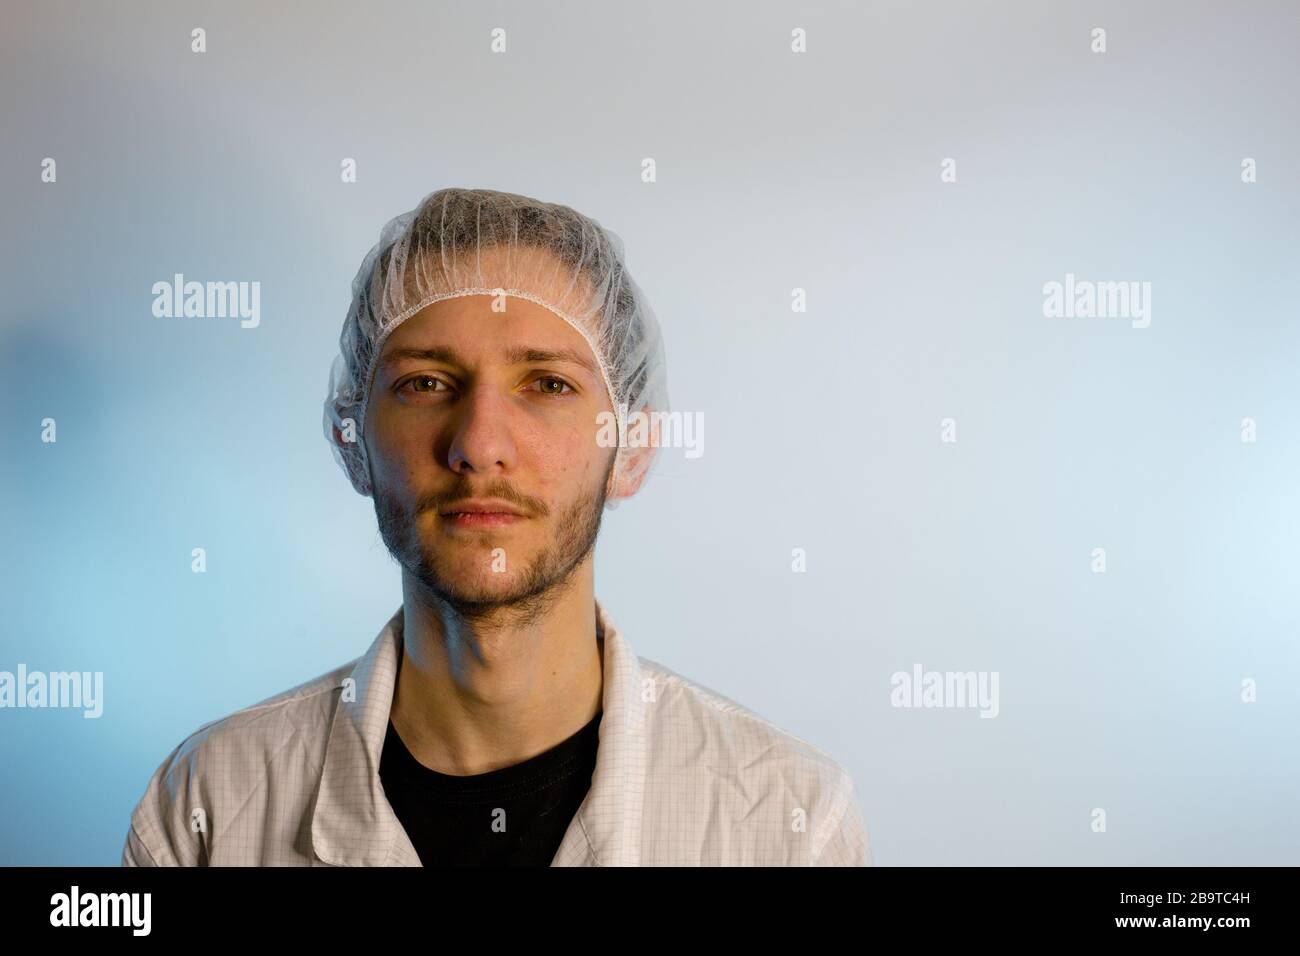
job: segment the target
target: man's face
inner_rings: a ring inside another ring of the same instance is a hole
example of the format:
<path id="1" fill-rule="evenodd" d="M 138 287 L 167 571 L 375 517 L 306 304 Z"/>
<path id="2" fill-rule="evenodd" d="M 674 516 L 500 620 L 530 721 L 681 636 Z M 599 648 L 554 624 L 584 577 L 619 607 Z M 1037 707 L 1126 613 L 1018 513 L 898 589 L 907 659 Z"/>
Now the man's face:
<path id="1" fill-rule="evenodd" d="M 403 567 L 437 596 L 465 614 L 480 614 L 497 606 L 536 607 L 589 555 L 597 536 L 616 450 L 597 445 L 597 413 L 613 410 L 590 348 L 577 331 L 549 310 L 523 298 L 505 297 L 505 312 L 492 312 L 492 296 L 473 295 L 439 301 L 408 319 L 387 339 L 377 366 L 364 423 L 364 436 L 379 528 L 386 546 Z M 494 499 L 521 514 L 514 517 L 454 513 L 473 499 Z"/>

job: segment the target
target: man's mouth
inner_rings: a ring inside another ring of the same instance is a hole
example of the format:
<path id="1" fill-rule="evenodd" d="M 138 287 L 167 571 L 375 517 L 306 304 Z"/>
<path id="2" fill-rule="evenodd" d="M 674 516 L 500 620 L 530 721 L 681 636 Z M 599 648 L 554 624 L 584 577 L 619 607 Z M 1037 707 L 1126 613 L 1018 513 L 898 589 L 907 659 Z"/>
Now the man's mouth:
<path id="1" fill-rule="evenodd" d="M 440 511 L 440 515 L 457 528 L 488 528 L 504 526 L 525 520 L 526 516 L 512 505 L 498 500 L 465 500 L 448 506 Z"/>
<path id="2" fill-rule="evenodd" d="M 486 528 L 503 526 L 526 520 L 523 516 L 514 513 L 496 512 L 452 512 L 442 516 L 455 527 L 464 528 Z"/>

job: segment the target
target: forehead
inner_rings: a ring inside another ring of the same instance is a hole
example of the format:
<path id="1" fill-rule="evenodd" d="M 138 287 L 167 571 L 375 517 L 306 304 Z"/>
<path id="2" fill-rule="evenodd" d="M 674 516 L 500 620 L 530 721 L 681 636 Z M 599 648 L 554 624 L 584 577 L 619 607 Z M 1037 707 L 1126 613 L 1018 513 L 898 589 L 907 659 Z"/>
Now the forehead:
<path id="1" fill-rule="evenodd" d="M 417 353 L 433 351 L 450 364 L 490 365 L 553 362 L 566 353 L 571 361 L 564 367 L 602 394 L 604 405 L 612 401 L 612 388 L 587 337 L 554 310 L 559 309 L 586 328 L 600 310 L 590 278 L 543 248 L 486 246 L 452 256 L 429 250 L 406 273 L 408 282 L 419 273 L 421 296 L 454 293 L 467 289 L 511 289 L 540 299 L 551 307 L 518 295 L 497 296 L 492 292 L 461 294 L 432 303 L 402 322 L 387 337 L 374 365 L 376 376 L 386 367 L 392 375 L 420 360 Z M 494 302 L 505 311 L 493 311 Z"/>
<path id="2" fill-rule="evenodd" d="M 515 295 L 466 294 L 432 303 L 403 322 L 387 337 L 381 357 L 381 362 L 407 349 L 445 347 L 478 361 L 486 361 L 518 351 L 520 347 L 557 351 L 570 350 L 598 375 L 598 364 L 585 338 L 570 324 L 546 306 Z"/>
<path id="3" fill-rule="evenodd" d="M 611 387 L 598 359 L 581 333 L 545 306 L 516 296 L 501 297 L 505 312 L 493 311 L 496 296 L 472 294 L 435 302 L 403 322 L 390 334 L 376 363 L 373 382 L 399 376 L 423 363 L 433 362 L 482 371 L 491 368 L 546 364 L 586 386 L 602 407 L 613 408 Z"/>

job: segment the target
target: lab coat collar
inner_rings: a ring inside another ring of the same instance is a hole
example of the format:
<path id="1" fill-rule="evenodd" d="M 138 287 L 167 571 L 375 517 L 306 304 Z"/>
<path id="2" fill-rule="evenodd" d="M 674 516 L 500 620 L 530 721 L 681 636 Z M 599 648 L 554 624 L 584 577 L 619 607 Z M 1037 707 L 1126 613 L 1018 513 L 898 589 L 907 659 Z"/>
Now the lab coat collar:
<path id="1" fill-rule="evenodd" d="M 342 682 L 342 697 L 335 711 L 328 737 L 320 787 L 312 817 L 311 836 L 316 857 L 326 863 L 339 866 L 421 866 L 420 858 L 383 792 L 379 768 L 401 656 L 404 616 L 400 607 Z M 595 607 L 604 632 L 602 707 L 596 763 L 589 791 L 562 839 L 551 866 L 584 866 L 639 865 L 645 774 L 645 708 L 639 659 L 598 600 Z"/>

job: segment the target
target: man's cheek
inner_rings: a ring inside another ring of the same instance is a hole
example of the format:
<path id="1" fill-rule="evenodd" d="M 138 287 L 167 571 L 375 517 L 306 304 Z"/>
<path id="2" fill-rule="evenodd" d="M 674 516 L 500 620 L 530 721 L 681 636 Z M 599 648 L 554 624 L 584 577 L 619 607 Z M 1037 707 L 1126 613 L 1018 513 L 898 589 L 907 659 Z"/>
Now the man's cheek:
<path id="1" fill-rule="evenodd" d="M 527 434 L 525 443 L 520 444 L 520 464 L 535 470 L 540 478 L 546 480 L 566 474 L 571 466 L 576 453 L 580 451 L 576 447 L 571 434 L 552 430 Z"/>
<path id="2" fill-rule="evenodd" d="M 554 449 L 539 462 L 539 483 L 562 497 L 570 496 L 577 486 L 584 486 L 592 480 L 592 475 L 596 474 L 596 463 L 593 449 L 569 446 L 563 449 Z"/>
<path id="3" fill-rule="evenodd" d="M 381 473 L 387 480 L 404 482 L 408 485 L 416 470 L 414 450 L 422 446 L 417 443 L 428 440 L 418 435 L 386 432 L 377 440 L 371 439 L 369 446 L 373 450 L 374 466 L 377 475 Z"/>

